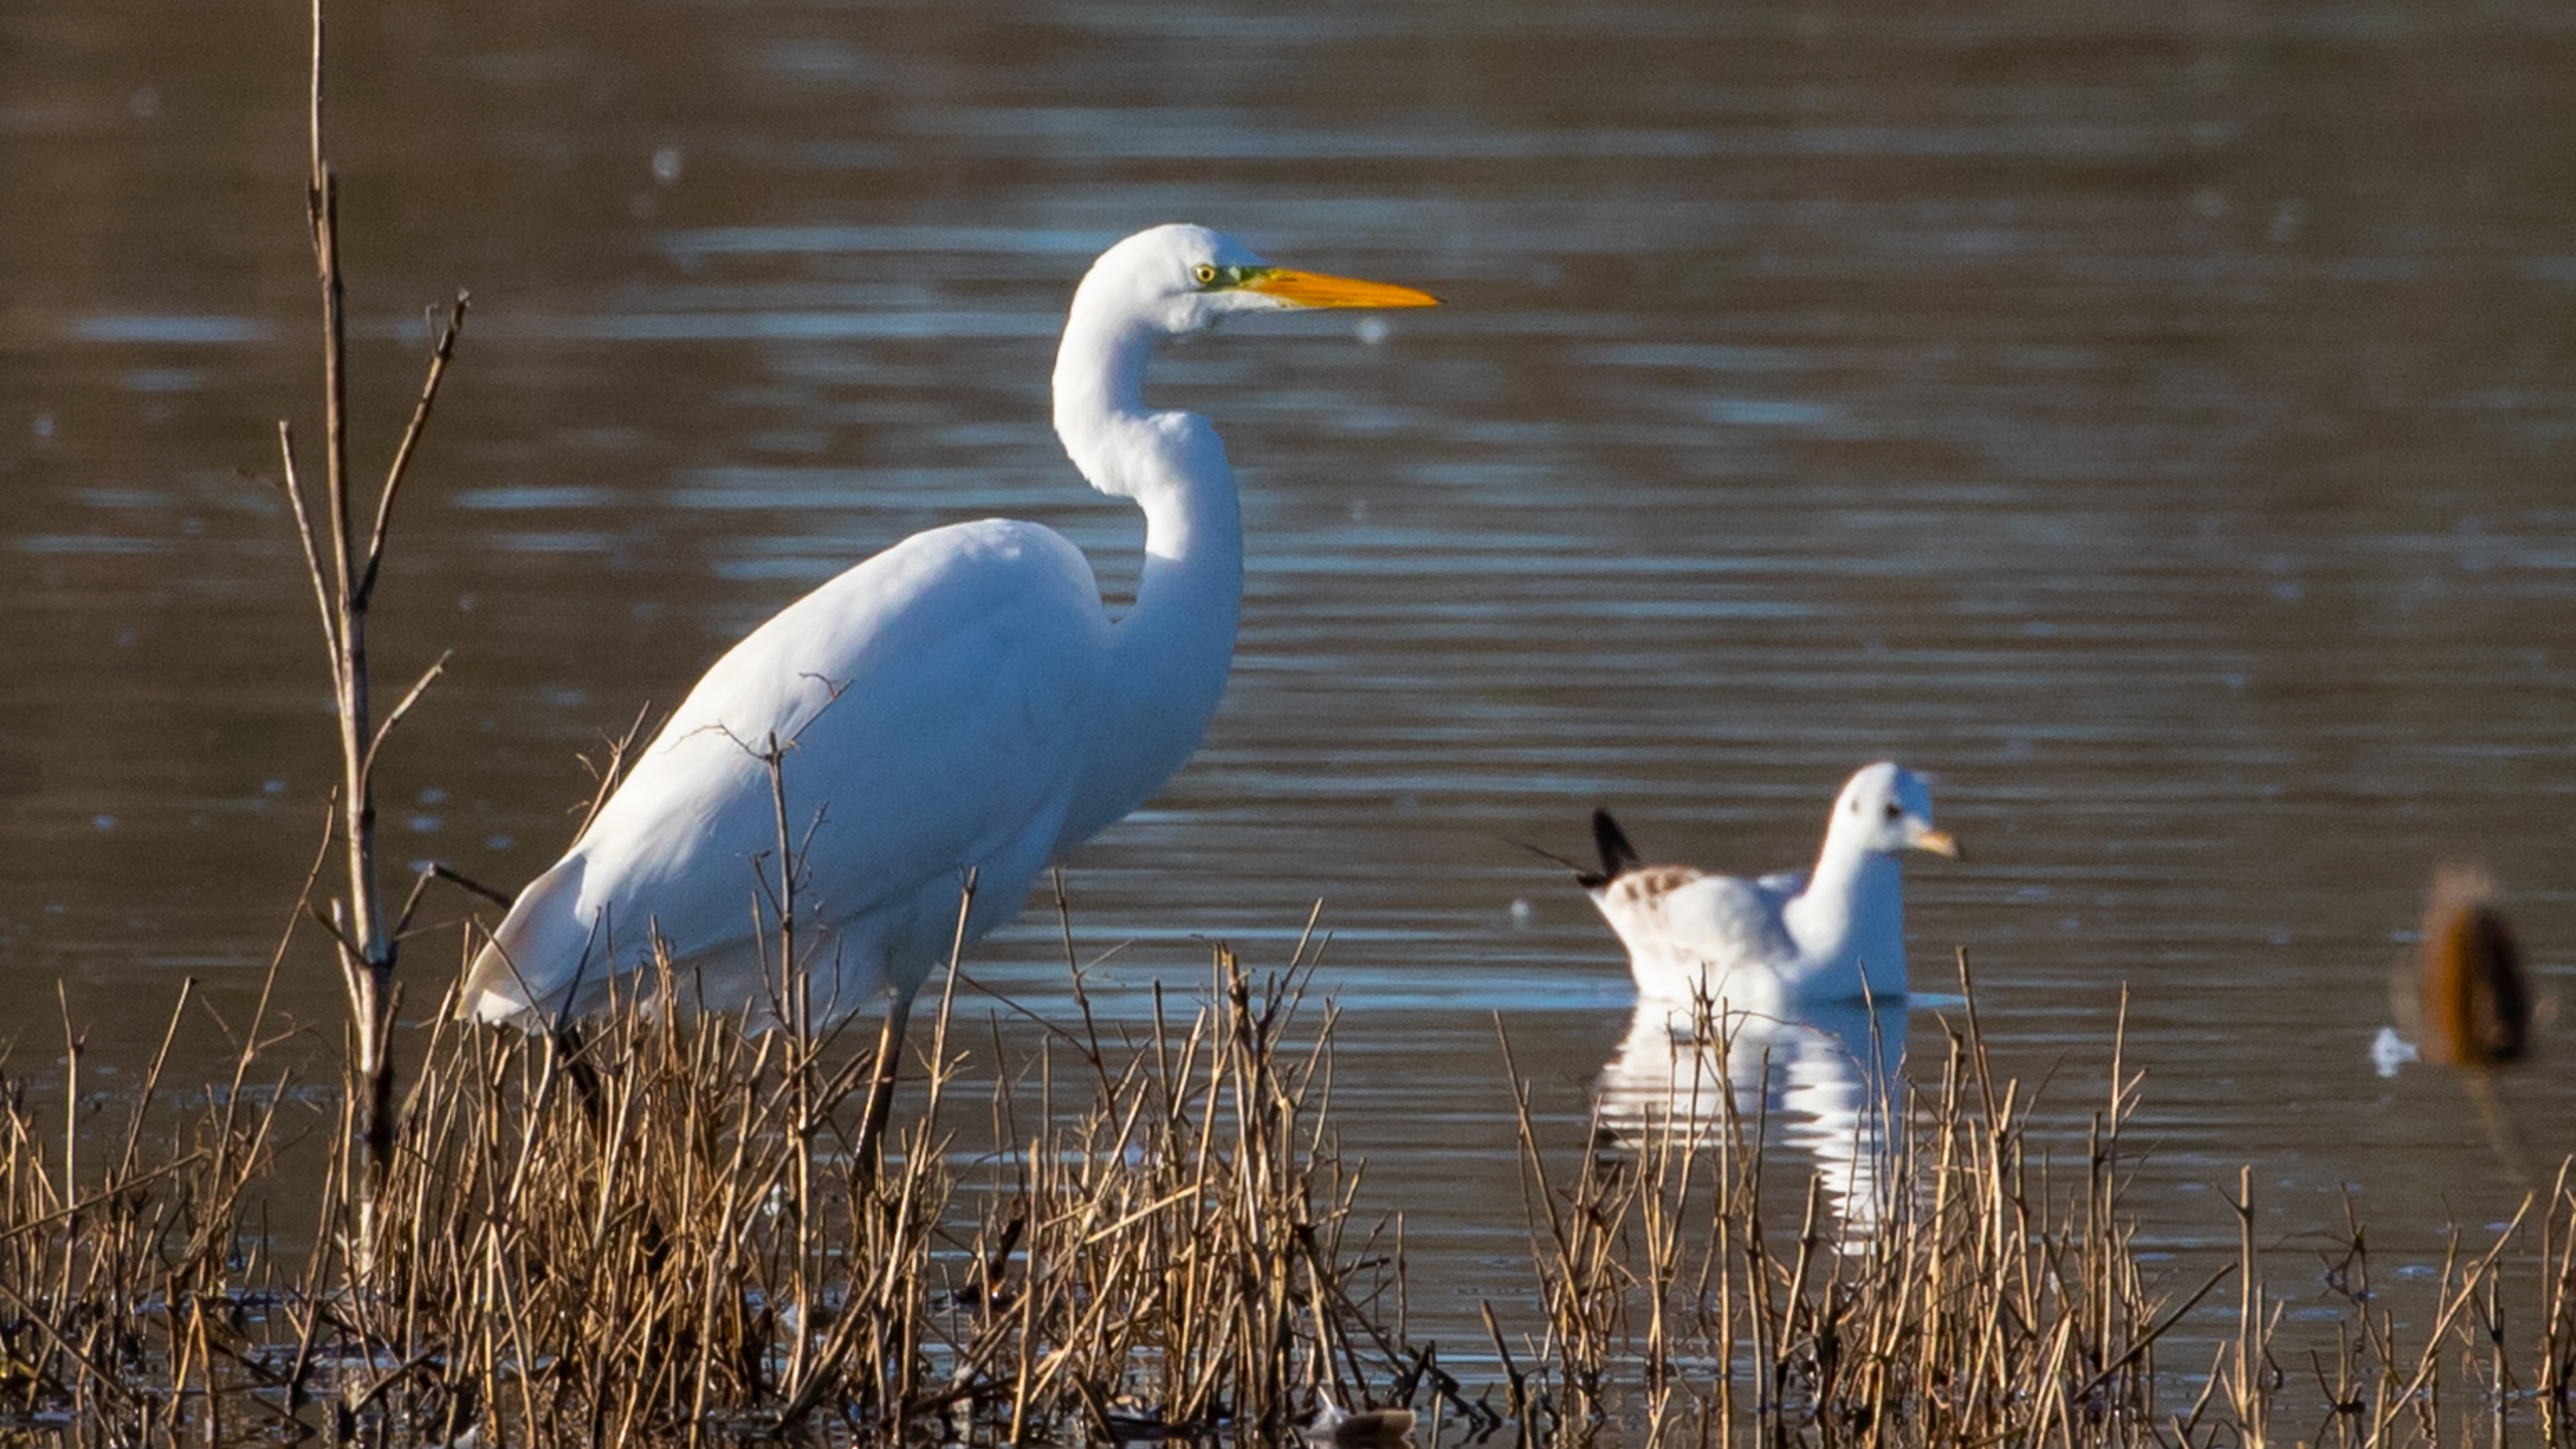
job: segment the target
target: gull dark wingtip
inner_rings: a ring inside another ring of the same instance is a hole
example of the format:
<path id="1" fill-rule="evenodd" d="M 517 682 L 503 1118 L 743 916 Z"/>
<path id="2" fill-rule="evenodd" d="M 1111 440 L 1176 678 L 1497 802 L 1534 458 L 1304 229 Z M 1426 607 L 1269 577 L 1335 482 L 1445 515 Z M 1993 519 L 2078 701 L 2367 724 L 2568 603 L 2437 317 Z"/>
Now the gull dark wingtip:
<path id="1" fill-rule="evenodd" d="M 1594 839 L 1601 858 L 1600 873 L 1578 872 L 1578 883 L 1589 889 L 1597 889 L 1642 864 L 1642 858 L 1633 847 L 1612 815 L 1605 808 L 1595 808 L 1592 819 Z"/>

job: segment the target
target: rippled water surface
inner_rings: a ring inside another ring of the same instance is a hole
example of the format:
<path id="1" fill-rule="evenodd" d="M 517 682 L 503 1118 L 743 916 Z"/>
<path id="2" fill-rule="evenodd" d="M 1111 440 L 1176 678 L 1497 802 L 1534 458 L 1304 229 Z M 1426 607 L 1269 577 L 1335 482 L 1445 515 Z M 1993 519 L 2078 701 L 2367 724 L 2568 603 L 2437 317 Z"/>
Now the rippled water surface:
<path id="1" fill-rule="evenodd" d="M 2576 968 L 2576 329 L 2576 28 L 2514 4 L 1382 5 L 1321 12 L 1199 4 L 754 4 L 355 6 L 334 35 L 362 459 L 387 453 L 422 364 L 425 311 L 465 286 L 476 310 L 400 524 L 379 643 L 388 681 L 455 655 L 385 767 L 392 848 L 515 887 L 567 843 L 584 747 L 679 693 L 732 639 L 811 585 L 919 527 L 999 512 L 1048 522 L 1090 550 L 1113 596 L 1133 586 L 1141 523 L 1080 484 L 1044 425 L 1053 336 L 1074 279 L 1108 241 L 1167 218 L 1222 226 L 1279 261 L 1429 287 L 1440 312 L 1250 322 L 1168 352 L 1155 395 L 1214 417 L 1245 480 L 1250 573 L 1233 685 L 1201 755 L 1161 796 L 1074 861 L 1075 931 L 1099 1011 L 1141 1021 L 1149 982 L 1201 983 L 1207 937 L 1282 962 L 1320 897 L 1330 941 L 1314 986 L 1342 1011 L 1336 1101 L 1376 1205 L 1405 1207 L 1418 1313 L 1473 1340 L 1476 1302 L 1527 1282 L 1502 1028 L 1556 1140 L 1576 1142 L 1597 1079 L 1637 1060 L 1621 954 L 1562 872 L 1509 842 L 1576 851 L 1600 802 L 1652 853 L 1750 873 L 1802 859 L 1843 776 L 1878 756 L 1928 769 L 1969 859 L 1910 871 L 1916 982 L 1955 991 L 1951 948 L 1968 947 L 1996 1052 L 2079 1151 L 2125 986 L 2147 1161 L 2133 1199 L 2162 1251 L 2235 1241 L 2219 1186 L 2247 1161 L 2277 1240 L 2339 1225 L 2349 1183 L 2383 1251 L 2429 1261 L 2445 1224 L 2495 1222 L 2576 1138 L 2564 1037 L 2480 1104 L 2442 1073 L 2375 1077 L 2366 1054 L 2435 861 L 2482 856 L 2503 880 L 2547 991 Z M 102 1062 L 139 1062 L 184 974 L 228 1016 L 247 1010 L 314 847 L 333 766 L 313 612 L 275 486 L 275 418 L 317 431 L 311 276 L 301 230 L 300 11 L 23 0 L 0 13 L 0 1018 L 17 1027 L 16 1072 L 48 1069 L 60 979 Z M 972 975 L 1045 1013 L 1068 1001 L 1051 910 L 979 947 Z M 298 1018 L 334 1033 L 338 987 L 308 949 L 285 988 Z M 1938 1065 L 1941 1011 L 1898 1017 L 1917 1080 Z M 450 934 L 413 950 L 416 1003 L 453 969 Z"/>

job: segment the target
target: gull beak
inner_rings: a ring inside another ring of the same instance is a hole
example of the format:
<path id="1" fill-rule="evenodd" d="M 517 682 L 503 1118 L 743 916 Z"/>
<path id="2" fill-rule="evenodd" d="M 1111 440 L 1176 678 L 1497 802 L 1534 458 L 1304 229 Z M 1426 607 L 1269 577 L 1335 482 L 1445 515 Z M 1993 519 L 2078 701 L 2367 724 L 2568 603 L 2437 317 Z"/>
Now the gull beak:
<path id="1" fill-rule="evenodd" d="M 1949 832 L 1927 828 L 1914 834 L 1908 843 L 1911 847 L 1954 860 L 1962 859 L 1962 851 L 1955 838 Z"/>
<path id="2" fill-rule="evenodd" d="M 1271 297 L 1288 306 L 1302 308 L 1396 308 L 1437 306 L 1440 300 L 1424 292 L 1402 286 L 1280 268 L 1252 268 L 1239 285 L 1240 289 Z"/>

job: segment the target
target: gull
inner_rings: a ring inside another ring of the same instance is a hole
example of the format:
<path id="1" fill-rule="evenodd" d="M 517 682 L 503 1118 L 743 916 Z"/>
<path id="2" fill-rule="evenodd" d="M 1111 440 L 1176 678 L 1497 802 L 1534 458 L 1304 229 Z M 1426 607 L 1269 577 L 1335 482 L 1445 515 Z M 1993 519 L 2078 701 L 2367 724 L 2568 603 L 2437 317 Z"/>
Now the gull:
<path id="1" fill-rule="evenodd" d="M 1924 778 L 1889 761 L 1861 768 L 1845 785 L 1834 805 L 1814 870 L 1747 879 L 1710 874 L 1690 866 L 1646 864 L 1607 810 L 1595 810 L 1592 823 L 1601 867 L 1575 876 L 1630 953 L 1630 965 L 1641 995 L 1676 1002 L 1702 995 L 1734 1011 L 1781 1012 L 1803 1003 L 1900 999 L 1908 989 L 1903 937 L 1900 851 L 1916 849 L 1956 859 L 1960 850 L 1952 836 L 1934 827 L 1929 789 Z"/>

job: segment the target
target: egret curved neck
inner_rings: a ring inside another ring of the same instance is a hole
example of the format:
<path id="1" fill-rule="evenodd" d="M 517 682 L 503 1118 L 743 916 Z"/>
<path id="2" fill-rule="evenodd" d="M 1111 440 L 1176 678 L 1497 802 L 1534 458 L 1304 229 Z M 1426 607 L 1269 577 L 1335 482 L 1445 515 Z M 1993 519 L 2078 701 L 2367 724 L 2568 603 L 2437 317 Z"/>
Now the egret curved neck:
<path id="1" fill-rule="evenodd" d="M 1243 554 L 1240 508 L 1234 479 L 1219 437 L 1205 419 L 1183 412 L 1148 412 L 1140 394 L 1154 329 L 1116 320 L 1076 298 L 1055 373 L 1055 423 L 1068 454 L 1095 489 L 1136 501 L 1146 516 L 1146 555 L 1134 605 L 1114 626 L 1111 657 L 1090 757 L 1060 838 L 1059 854 L 1143 802 L 1197 749 L 1223 690 L 1232 654 L 1241 597 Z"/>
<path id="2" fill-rule="evenodd" d="M 1235 482 L 1221 442 L 1207 420 L 1182 411 L 1152 412 L 1145 407 L 1141 389 L 1157 330 L 1107 305 L 1094 305 L 1086 292 L 1077 296 L 1061 345 L 1053 383 L 1055 426 L 1069 456 L 1094 489 L 1136 501 L 1147 518 L 1147 556 L 1131 621 L 1140 615 L 1184 612 L 1197 619 L 1213 608 L 1221 612 L 1228 652 L 1241 588 L 1241 520 Z"/>
<path id="3" fill-rule="evenodd" d="M 1062 338 L 1052 384 L 1054 425 L 1072 461 L 1096 489 L 1117 496 L 1134 496 L 1127 474 L 1129 426 L 1147 419 L 1141 391 L 1156 331 L 1135 318 L 1118 316 L 1115 308 L 1097 304 L 1086 291 L 1077 295 Z"/>

